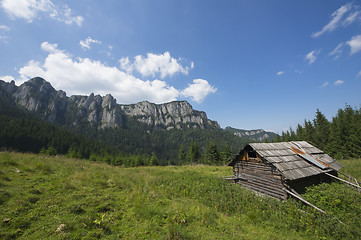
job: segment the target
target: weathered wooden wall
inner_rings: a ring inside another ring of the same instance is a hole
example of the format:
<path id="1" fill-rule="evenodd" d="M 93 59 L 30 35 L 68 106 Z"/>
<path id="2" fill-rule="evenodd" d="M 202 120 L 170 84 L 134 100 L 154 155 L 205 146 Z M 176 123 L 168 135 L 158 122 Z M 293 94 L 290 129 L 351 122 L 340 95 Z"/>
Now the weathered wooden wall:
<path id="1" fill-rule="evenodd" d="M 255 159 L 241 160 L 236 162 L 233 166 L 234 182 L 240 184 L 242 187 L 250 189 L 276 198 L 285 199 L 286 195 L 283 189 L 282 178 L 276 168 L 271 165 L 266 163 L 259 159 Z"/>

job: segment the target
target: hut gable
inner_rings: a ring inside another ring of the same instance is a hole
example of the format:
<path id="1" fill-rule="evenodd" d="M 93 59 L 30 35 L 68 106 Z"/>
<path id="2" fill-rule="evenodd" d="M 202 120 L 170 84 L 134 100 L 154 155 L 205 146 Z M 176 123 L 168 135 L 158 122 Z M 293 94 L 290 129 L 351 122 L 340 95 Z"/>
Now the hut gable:
<path id="1" fill-rule="evenodd" d="M 304 141 L 295 141 L 293 142 L 265 143 L 251 143 L 245 146 L 229 165 L 233 167 L 233 172 L 234 176 L 231 178 L 235 183 L 239 183 L 244 187 L 282 199 L 287 197 L 283 188 L 292 188 L 301 190 L 310 185 L 319 183 L 325 181 L 330 181 L 330 178 L 325 173 L 335 174 L 343 166 L 319 149 Z"/>

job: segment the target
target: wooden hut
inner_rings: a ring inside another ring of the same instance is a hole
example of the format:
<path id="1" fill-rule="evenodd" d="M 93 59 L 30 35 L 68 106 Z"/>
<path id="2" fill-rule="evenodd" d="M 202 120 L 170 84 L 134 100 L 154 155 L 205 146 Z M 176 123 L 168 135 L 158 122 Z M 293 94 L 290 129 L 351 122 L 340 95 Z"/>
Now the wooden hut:
<path id="1" fill-rule="evenodd" d="M 331 175 L 336 176 L 338 172 L 343 166 L 321 150 L 304 141 L 295 141 L 291 142 L 265 143 L 251 143 L 245 146 L 240 152 L 229 164 L 233 169 L 233 176 L 227 179 L 239 184 L 243 187 L 274 197 L 286 200 L 290 191 L 303 192 L 305 188 L 312 185 L 331 181 Z"/>

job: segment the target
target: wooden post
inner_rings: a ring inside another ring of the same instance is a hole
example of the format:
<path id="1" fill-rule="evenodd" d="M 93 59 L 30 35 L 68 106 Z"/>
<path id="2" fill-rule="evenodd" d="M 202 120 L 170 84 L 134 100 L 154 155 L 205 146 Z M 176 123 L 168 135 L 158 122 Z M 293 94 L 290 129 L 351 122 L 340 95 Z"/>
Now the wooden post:
<path id="1" fill-rule="evenodd" d="M 361 189 L 361 187 L 356 185 L 352 183 L 337 177 L 332 175 L 333 174 L 326 173 L 325 174 L 338 180 L 350 185 L 355 187 Z"/>

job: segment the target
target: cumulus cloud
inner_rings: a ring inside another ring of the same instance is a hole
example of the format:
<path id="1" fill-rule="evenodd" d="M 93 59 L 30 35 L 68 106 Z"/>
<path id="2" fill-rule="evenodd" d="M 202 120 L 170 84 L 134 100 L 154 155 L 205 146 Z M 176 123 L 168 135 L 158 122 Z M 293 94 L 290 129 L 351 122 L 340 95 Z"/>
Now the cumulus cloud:
<path id="1" fill-rule="evenodd" d="M 89 37 L 84 40 L 81 40 L 79 43 L 84 50 L 90 49 L 90 44 L 94 43 L 95 44 L 101 44 L 101 41 L 92 39 L 92 38 Z"/>
<path id="2" fill-rule="evenodd" d="M 143 55 L 138 55 L 134 57 L 134 61 L 132 63 L 128 57 L 122 58 L 119 60 L 120 64 L 120 68 L 124 70 L 129 73 L 135 71 L 139 72 L 143 76 L 150 76 L 154 77 L 158 74 L 160 74 L 160 78 L 164 78 L 168 76 L 172 76 L 176 73 L 181 73 L 187 75 L 190 69 L 194 68 L 194 63 L 192 62 L 190 67 L 181 65 L 182 60 L 181 58 L 177 59 L 171 57 L 169 52 L 165 52 L 164 54 L 158 54 L 148 53 L 146 57 L 141 56 Z"/>
<path id="3" fill-rule="evenodd" d="M 183 90 L 176 89 L 165 81 L 156 79 L 151 81 L 149 80 L 142 80 L 134 76 L 115 67 L 108 66 L 100 61 L 95 61 L 88 58 L 77 58 L 74 60 L 70 54 L 63 50 L 58 49 L 57 44 L 52 44 L 45 42 L 41 44 L 41 48 L 49 53 L 44 62 L 31 60 L 19 70 L 21 80 L 16 81 L 18 85 L 30 78 L 37 76 L 42 77 L 48 81 L 57 89 L 62 89 L 71 95 L 78 94 L 87 95 L 92 92 L 103 95 L 110 93 L 116 98 L 118 103 L 132 103 L 145 100 L 157 103 L 162 103 L 176 100 L 180 97 L 188 97 L 197 102 L 202 102 L 207 95 L 216 91 L 206 80 L 198 79 L 194 80 L 193 84 L 189 84 L 187 88 Z"/>
<path id="4" fill-rule="evenodd" d="M 344 83 L 344 81 L 340 80 L 338 80 L 334 82 L 334 85 L 340 85 Z"/>
<path id="5" fill-rule="evenodd" d="M 188 84 L 188 87 L 184 89 L 181 93 L 182 95 L 186 97 L 190 97 L 193 100 L 198 103 L 201 103 L 205 98 L 205 97 L 211 93 L 215 93 L 217 90 L 217 89 L 209 84 L 208 81 L 207 81 L 203 79 L 194 79 L 192 84 Z"/>
<path id="6" fill-rule="evenodd" d="M 72 10 L 66 5 L 59 7 L 55 5 L 49 0 L 1 0 L 1 6 L 8 14 L 13 19 L 17 18 L 21 18 L 25 20 L 30 23 L 40 14 L 42 13 L 46 14 L 53 19 L 67 24 L 71 24 L 75 23 L 80 27 L 84 19 L 82 16 L 72 16 Z"/>
<path id="7" fill-rule="evenodd" d="M 13 76 L 7 75 L 5 76 L 0 76 L 0 79 L 5 81 L 8 82 L 9 82 L 15 79 Z"/>
<path id="8" fill-rule="evenodd" d="M 337 29 L 338 27 L 343 26 L 347 26 L 351 24 L 357 20 L 360 20 L 361 12 L 359 11 L 358 10 L 359 6 L 355 5 L 352 3 L 347 3 L 332 13 L 330 22 L 326 25 L 319 31 L 315 33 L 314 32 L 311 36 L 315 38 L 318 37 L 327 32 L 331 32 Z"/>
<path id="9" fill-rule="evenodd" d="M 58 46 L 55 42 L 55 44 L 51 44 L 47 42 L 43 42 L 41 45 L 41 49 L 47 52 L 51 53 L 55 53 L 60 51 L 59 49 L 58 51 Z"/>
<path id="10" fill-rule="evenodd" d="M 320 52 L 318 51 L 314 50 L 310 52 L 305 56 L 305 59 L 309 61 L 309 64 L 313 64 L 316 60 L 317 58 L 317 54 Z"/>
<path id="11" fill-rule="evenodd" d="M 361 35 L 353 36 L 351 40 L 346 42 L 346 44 L 350 46 L 351 50 L 351 55 L 361 50 Z"/>
<path id="12" fill-rule="evenodd" d="M 278 71 L 280 72 L 277 72 L 278 77 L 279 76 L 284 74 L 286 72 L 282 71 Z"/>

